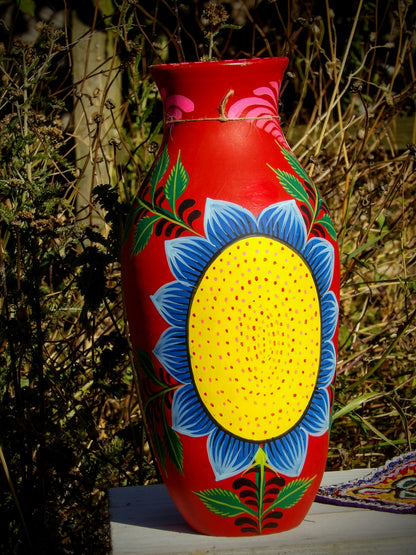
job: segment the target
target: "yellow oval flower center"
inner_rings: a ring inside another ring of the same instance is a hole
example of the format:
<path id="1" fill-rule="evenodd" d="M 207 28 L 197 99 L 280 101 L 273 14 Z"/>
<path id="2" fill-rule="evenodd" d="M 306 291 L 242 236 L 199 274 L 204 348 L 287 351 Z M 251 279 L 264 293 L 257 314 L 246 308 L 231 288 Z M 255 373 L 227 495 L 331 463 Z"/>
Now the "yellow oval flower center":
<path id="1" fill-rule="evenodd" d="M 314 392 L 319 371 L 321 348 L 321 320 L 319 296 L 311 271 L 305 260 L 288 245 L 270 237 L 252 236 L 235 241 L 217 255 L 203 273 L 190 303 L 188 318 L 188 345 L 191 368 L 195 386 L 205 408 L 218 425 L 228 432 L 243 439 L 261 442 L 283 435 L 297 424 L 307 409 Z"/>

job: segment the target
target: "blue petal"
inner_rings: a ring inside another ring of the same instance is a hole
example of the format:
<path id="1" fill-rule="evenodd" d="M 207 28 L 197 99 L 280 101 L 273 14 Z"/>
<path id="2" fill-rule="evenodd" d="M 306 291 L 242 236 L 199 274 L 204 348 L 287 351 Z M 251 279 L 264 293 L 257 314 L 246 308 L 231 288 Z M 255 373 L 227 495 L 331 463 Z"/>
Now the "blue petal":
<path id="1" fill-rule="evenodd" d="M 310 405 L 301 423 L 302 428 L 311 435 L 319 436 L 326 432 L 329 426 L 330 402 L 328 391 L 325 389 L 317 389 L 314 394 Z"/>
<path id="2" fill-rule="evenodd" d="M 222 247 L 228 243 L 239 237 L 249 235 L 257 232 L 257 228 L 256 221 L 252 213 L 246 209 L 230 202 L 207 199 L 205 209 L 205 219 L 204 224 L 206 237 L 217 249 Z"/>
<path id="3" fill-rule="evenodd" d="M 261 212 L 258 218 L 258 223 L 259 231 L 278 238 L 286 242 L 299 251 L 303 251 L 305 244 L 307 232 L 304 221 L 294 200 L 280 202 L 270 206 Z"/>
<path id="4" fill-rule="evenodd" d="M 162 286 L 151 298 L 155 306 L 167 323 L 173 326 L 185 326 L 187 317 L 187 313 L 192 289 L 183 283 L 175 281 Z"/>
<path id="5" fill-rule="evenodd" d="M 185 435 L 193 437 L 202 437 L 208 435 L 214 429 L 215 425 L 208 416 L 201 404 L 195 392 L 193 385 L 184 385 L 175 392 L 172 404 L 172 428 L 176 431 Z"/>
<path id="6" fill-rule="evenodd" d="M 335 332 L 338 320 L 338 313 L 339 311 L 337 299 L 335 295 L 332 291 L 328 291 L 322 298 L 321 304 L 322 320 L 322 337 L 323 341 L 330 340 L 333 336 Z"/>
<path id="7" fill-rule="evenodd" d="M 312 238 L 307 243 L 303 254 L 312 270 L 317 283 L 318 289 L 321 294 L 325 293 L 328 289 L 332 281 L 334 268 L 334 248 L 327 240 L 319 238 Z"/>
<path id="8" fill-rule="evenodd" d="M 323 346 L 322 350 L 320 367 L 318 380 L 317 381 L 317 388 L 326 388 L 331 384 L 334 377 L 336 365 L 336 358 L 335 347 L 331 341 L 327 341 Z"/>
<path id="9" fill-rule="evenodd" d="M 198 237 L 186 237 L 170 240 L 165 242 L 165 250 L 169 266 L 171 271 L 177 280 L 182 281 L 188 284 L 194 285 L 216 251 L 204 238 Z"/>
<path id="10" fill-rule="evenodd" d="M 286 475 L 292 477 L 298 476 L 301 472 L 306 458 L 308 443 L 308 436 L 301 428 L 296 428 L 288 434 L 265 445 L 265 452 L 271 466 L 278 472 Z"/>
<path id="11" fill-rule="evenodd" d="M 218 429 L 216 429 L 209 437 L 207 443 L 208 454 L 210 462 L 215 474 L 216 480 L 221 480 L 239 474 L 249 467 L 252 463 L 255 455 L 258 448 L 257 444 L 247 442 L 236 438 Z"/>
<path id="12" fill-rule="evenodd" d="M 186 334 L 185 329 L 174 327 L 170 327 L 160 337 L 153 352 L 163 366 L 178 382 L 185 383 L 189 383 L 191 379 L 189 368 L 186 341 Z"/>

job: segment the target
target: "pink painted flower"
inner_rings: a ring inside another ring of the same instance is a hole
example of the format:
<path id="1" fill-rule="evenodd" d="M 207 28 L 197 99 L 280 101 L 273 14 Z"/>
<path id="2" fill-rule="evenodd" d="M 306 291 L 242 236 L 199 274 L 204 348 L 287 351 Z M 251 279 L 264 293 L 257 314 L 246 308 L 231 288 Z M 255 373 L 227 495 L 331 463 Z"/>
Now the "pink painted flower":
<path id="1" fill-rule="evenodd" d="M 254 96 L 241 99 L 232 104 L 227 113 L 227 118 L 254 118 L 258 127 L 271 134 L 282 144 L 288 146 L 281 129 L 278 117 L 278 106 L 279 88 L 278 83 L 273 81 L 269 83 L 270 87 L 259 87 L 253 91 Z"/>
<path id="2" fill-rule="evenodd" d="M 166 122 L 169 123 L 175 120 L 181 120 L 184 113 L 189 113 L 194 111 L 194 103 L 188 98 L 183 95 L 177 94 L 171 95 L 166 98 L 166 92 L 164 88 L 160 91 L 161 93 L 162 101 L 164 101 Z"/>

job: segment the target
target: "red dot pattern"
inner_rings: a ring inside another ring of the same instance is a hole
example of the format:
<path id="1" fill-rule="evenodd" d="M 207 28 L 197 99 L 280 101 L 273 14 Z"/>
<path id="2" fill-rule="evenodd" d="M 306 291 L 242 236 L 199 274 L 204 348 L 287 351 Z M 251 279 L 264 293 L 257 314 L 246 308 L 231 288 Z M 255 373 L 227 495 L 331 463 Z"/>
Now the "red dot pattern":
<path id="1" fill-rule="evenodd" d="M 202 276 L 191 302 L 188 320 L 188 345 L 194 382 L 203 403 L 210 414 L 223 428 L 241 438 L 262 441 L 282 435 L 295 426 L 307 409 L 314 391 L 319 370 L 321 337 L 320 307 L 317 290 L 309 267 L 302 257 L 286 244 L 268 237 L 256 236 L 242 239 L 230 245 L 213 260 Z"/>

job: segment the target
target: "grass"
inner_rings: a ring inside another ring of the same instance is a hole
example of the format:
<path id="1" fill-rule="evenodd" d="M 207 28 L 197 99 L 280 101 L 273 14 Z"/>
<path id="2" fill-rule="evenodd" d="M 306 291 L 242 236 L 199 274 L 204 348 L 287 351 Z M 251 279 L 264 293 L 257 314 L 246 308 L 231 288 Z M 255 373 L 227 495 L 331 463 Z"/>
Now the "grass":
<path id="1" fill-rule="evenodd" d="M 118 253 L 123 217 L 155 156 L 161 136 L 161 106 L 149 74 L 149 64 L 162 61 L 195 60 L 212 55 L 218 58 L 287 55 L 290 61 L 281 94 L 282 126 L 292 148 L 327 200 L 338 231 L 342 268 L 339 350 L 328 470 L 376 466 L 395 455 L 413 449 L 416 433 L 414 388 L 416 383 L 416 180 L 415 70 L 412 58 L 414 9 L 406 2 L 357 1 L 344 6 L 328 1 L 311 3 L 260 1 L 223 4 L 219 20 L 209 21 L 206 3 L 198 1 L 185 8 L 180 2 L 102 2 L 91 17 L 90 26 L 104 29 L 115 45 L 108 70 L 100 64 L 87 73 L 86 80 L 104 72 L 108 83 L 121 78 L 121 100 L 103 98 L 90 129 L 90 156 L 95 166 L 105 163 L 106 181 L 98 181 L 89 205 L 90 213 L 100 211 L 102 220 L 97 228 L 78 220 L 75 199 L 88 158 L 75 162 L 76 129 L 72 115 L 77 99 L 86 109 L 93 101 L 71 77 L 71 40 L 66 9 L 61 31 L 44 24 L 34 43 L 15 39 L 24 32 L 24 21 L 40 18 L 30 2 L 8 7 L 15 25 L 2 34 L 0 106 L 1 284 L 0 381 L 1 463 L 0 544 L 2 552 L 109 552 L 106 496 L 109 487 L 152 483 L 159 479 L 145 435 L 123 308 Z M 409 131 L 405 139 L 396 133 L 404 120 Z"/>

